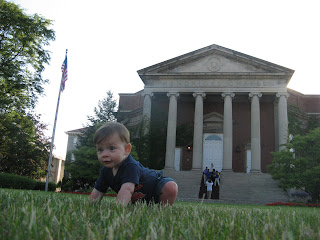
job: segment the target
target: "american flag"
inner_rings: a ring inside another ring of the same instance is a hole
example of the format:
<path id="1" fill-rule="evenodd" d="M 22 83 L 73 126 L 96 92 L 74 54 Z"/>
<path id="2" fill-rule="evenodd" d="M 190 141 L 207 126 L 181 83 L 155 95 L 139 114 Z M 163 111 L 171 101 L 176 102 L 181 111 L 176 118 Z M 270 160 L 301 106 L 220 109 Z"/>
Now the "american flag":
<path id="1" fill-rule="evenodd" d="M 67 54 L 61 68 L 62 72 L 61 86 L 61 90 L 62 92 L 65 88 L 65 83 L 68 79 L 68 75 L 67 62 Z"/>

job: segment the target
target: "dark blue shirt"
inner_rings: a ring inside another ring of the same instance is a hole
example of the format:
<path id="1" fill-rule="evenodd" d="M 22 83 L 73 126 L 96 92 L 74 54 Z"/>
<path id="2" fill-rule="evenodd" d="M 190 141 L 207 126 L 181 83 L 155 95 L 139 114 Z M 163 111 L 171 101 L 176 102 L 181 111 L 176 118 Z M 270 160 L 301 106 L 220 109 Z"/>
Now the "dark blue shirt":
<path id="1" fill-rule="evenodd" d="M 112 168 L 102 167 L 100 174 L 95 184 L 95 189 L 101 192 L 105 193 L 110 186 L 114 191 L 118 193 L 122 185 L 129 182 L 134 183 L 136 187 L 139 185 L 142 187 L 134 192 L 140 192 L 145 196 L 142 198 L 148 202 L 152 200 L 155 189 L 158 182 L 162 175 L 158 172 L 144 167 L 141 163 L 136 161 L 130 154 L 123 162 L 120 166 L 115 176 L 113 175 Z"/>
<path id="2" fill-rule="evenodd" d="M 210 177 L 212 173 L 212 172 L 209 171 L 205 173 L 205 174 L 208 180 L 209 177 L 210 179 Z"/>

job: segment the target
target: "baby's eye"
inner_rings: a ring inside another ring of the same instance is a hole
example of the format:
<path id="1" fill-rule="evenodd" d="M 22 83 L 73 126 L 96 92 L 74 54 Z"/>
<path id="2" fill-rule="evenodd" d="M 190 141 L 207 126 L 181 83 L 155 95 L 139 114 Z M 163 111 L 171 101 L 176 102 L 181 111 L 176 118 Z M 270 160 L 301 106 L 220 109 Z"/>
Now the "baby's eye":
<path id="1" fill-rule="evenodd" d="M 112 146 L 111 145 L 109 149 L 111 150 L 115 150 L 115 147 Z"/>
<path id="2" fill-rule="evenodd" d="M 102 152 L 104 150 L 101 148 L 97 148 L 98 153 L 99 152 Z"/>

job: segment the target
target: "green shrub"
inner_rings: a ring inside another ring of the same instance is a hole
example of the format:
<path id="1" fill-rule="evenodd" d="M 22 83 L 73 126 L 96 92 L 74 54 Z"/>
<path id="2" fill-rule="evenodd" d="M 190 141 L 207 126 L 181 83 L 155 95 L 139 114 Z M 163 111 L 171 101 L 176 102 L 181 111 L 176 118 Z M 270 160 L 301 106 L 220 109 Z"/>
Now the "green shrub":
<path id="1" fill-rule="evenodd" d="M 4 173 L 0 173 L 0 187 L 3 188 L 21 189 L 32 190 L 34 189 L 36 185 L 36 181 L 35 180 L 30 178 L 12 174 Z"/>
<path id="2" fill-rule="evenodd" d="M 45 184 L 46 184 L 45 182 L 37 181 L 35 186 L 34 190 L 43 190 L 44 192 L 45 188 Z M 51 182 L 49 182 L 48 185 L 48 191 L 55 191 L 57 187 L 57 185 L 55 183 Z"/>
<path id="3" fill-rule="evenodd" d="M 0 188 L 22 189 L 31 190 L 45 190 L 45 182 L 37 181 L 33 179 L 27 177 L 6 173 L 0 173 Z M 55 183 L 49 181 L 48 186 L 48 191 L 55 191 L 57 186 Z"/>
<path id="4" fill-rule="evenodd" d="M 72 191 L 72 186 L 73 186 L 71 181 L 69 181 L 65 182 L 63 185 L 62 183 L 61 190 L 66 191 Z"/>

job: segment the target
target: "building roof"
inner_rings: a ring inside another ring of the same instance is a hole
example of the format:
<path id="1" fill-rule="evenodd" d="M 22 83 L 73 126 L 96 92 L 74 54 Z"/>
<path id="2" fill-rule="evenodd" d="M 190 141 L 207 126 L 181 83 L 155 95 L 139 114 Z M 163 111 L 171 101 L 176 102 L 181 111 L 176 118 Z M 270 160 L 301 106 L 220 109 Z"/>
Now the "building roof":
<path id="1" fill-rule="evenodd" d="M 248 79 L 255 79 L 256 76 L 262 77 L 273 78 L 271 77 L 286 79 L 287 83 L 289 82 L 294 72 L 294 70 L 260 59 L 223 47 L 214 44 L 204 48 L 179 56 L 143 69 L 139 70 L 138 73 L 143 82 L 147 80 L 157 80 L 164 77 L 168 79 L 172 78 L 174 79 L 185 78 L 183 79 L 192 78 L 190 79 L 203 78 L 207 79 L 212 78 L 243 78 L 244 76 Z"/>
<path id="2" fill-rule="evenodd" d="M 72 130 L 65 132 L 67 135 L 76 135 L 81 134 L 86 131 L 86 129 L 89 127 L 83 127 L 85 128 L 81 128 L 73 130 Z"/>

